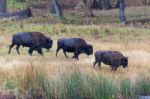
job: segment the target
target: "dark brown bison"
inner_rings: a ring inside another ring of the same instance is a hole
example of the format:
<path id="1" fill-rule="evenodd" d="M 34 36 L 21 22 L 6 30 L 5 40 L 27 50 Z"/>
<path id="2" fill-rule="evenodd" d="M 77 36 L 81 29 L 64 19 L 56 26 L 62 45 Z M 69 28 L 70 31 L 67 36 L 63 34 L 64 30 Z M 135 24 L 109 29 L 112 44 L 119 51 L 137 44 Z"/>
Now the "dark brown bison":
<path id="1" fill-rule="evenodd" d="M 17 33 L 13 35 L 12 40 L 12 44 L 10 45 L 8 55 L 11 51 L 12 47 L 14 47 L 16 44 L 16 49 L 18 54 L 20 54 L 19 49 L 19 48 L 22 44 L 23 47 L 29 47 L 28 53 L 31 55 L 32 55 L 32 53 L 34 50 L 38 52 L 39 54 L 43 55 L 42 48 L 45 48 L 49 50 L 52 46 L 53 42 L 50 38 L 46 37 L 43 33 L 37 32 L 23 32 L 21 33 Z"/>
<path id="2" fill-rule="evenodd" d="M 95 54 L 95 62 L 93 64 L 94 69 L 95 67 L 95 66 L 98 62 L 99 67 L 101 67 L 101 62 L 103 62 L 103 63 L 111 66 L 112 70 L 115 70 L 116 71 L 119 66 L 122 65 L 124 68 L 128 66 L 128 57 L 123 56 L 123 54 L 121 52 L 117 51 L 97 51 Z"/>
<path id="3" fill-rule="evenodd" d="M 67 59 L 68 57 L 66 53 L 66 52 L 70 52 L 74 53 L 74 56 L 72 58 L 80 59 L 78 57 L 81 53 L 85 53 L 85 54 L 89 55 L 93 54 L 93 46 L 89 44 L 87 44 L 85 40 L 81 38 L 60 38 L 62 39 L 58 39 L 57 44 L 56 57 L 57 55 L 59 50 L 62 49 L 63 49 L 63 52 Z"/>

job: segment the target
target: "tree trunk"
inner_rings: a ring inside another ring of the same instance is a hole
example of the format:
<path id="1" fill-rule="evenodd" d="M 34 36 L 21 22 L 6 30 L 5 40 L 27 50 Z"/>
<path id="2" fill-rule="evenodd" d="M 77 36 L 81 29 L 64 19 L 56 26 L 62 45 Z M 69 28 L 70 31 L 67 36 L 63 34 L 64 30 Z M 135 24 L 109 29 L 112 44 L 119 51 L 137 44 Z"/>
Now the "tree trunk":
<path id="1" fill-rule="evenodd" d="M 105 1 L 108 3 L 106 3 L 107 9 L 111 9 L 112 8 L 110 0 Z"/>
<path id="2" fill-rule="evenodd" d="M 58 2 L 57 0 L 52 0 L 52 4 L 53 4 L 55 10 L 56 16 L 62 18 L 63 16 L 63 15 Z"/>
<path id="3" fill-rule="evenodd" d="M 104 9 L 108 9 L 112 8 L 110 0 L 97 0 L 99 1 L 95 0 L 94 0 L 92 8 Z"/>
<path id="4" fill-rule="evenodd" d="M 25 0 L 15 0 L 18 2 L 25 2 Z"/>
<path id="5" fill-rule="evenodd" d="M 4 13 L 0 14 L 0 18 L 4 18 L 15 17 L 17 19 L 22 19 L 27 18 L 32 16 L 32 13 L 30 8 L 29 7 L 26 9 L 18 12 L 8 13 Z"/>
<path id="6" fill-rule="evenodd" d="M 121 22 L 125 22 L 126 21 L 125 12 L 125 1 L 123 0 L 119 0 L 119 17 Z"/>
<path id="7" fill-rule="evenodd" d="M 115 6 L 115 8 L 119 8 L 119 4 L 120 0 L 117 0 L 117 2 Z"/>
<path id="8" fill-rule="evenodd" d="M 6 0 L 0 0 L 0 13 L 6 13 Z"/>
<path id="9" fill-rule="evenodd" d="M 101 9 L 102 9 L 102 4 L 101 0 L 98 0 L 98 8 Z"/>
<path id="10" fill-rule="evenodd" d="M 92 9 L 93 4 L 93 0 L 83 0 L 83 2 L 85 6 L 85 16 L 90 17 L 94 17 L 94 15 Z"/>
<path id="11" fill-rule="evenodd" d="M 91 8 L 87 9 L 87 16 L 90 17 L 94 17 L 94 16 L 93 12 Z"/>
<path id="12" fill-rule="evenodd" d="M 55 9 L 53 4 L 51 0 L 50 2 L 50 13 L 55 13 Z"/>
<path id="13" fill-rule="evenodd" d="M 98 9 L 96 8 L 98 8 L 98 4 L 97 0 L 93 0 L 93 3 L 92 8 Z"/>
<path id="14" fill-rule="evenodd" d="M 100 0 L 102 9 L 106 9 L 106 0 Z"/>

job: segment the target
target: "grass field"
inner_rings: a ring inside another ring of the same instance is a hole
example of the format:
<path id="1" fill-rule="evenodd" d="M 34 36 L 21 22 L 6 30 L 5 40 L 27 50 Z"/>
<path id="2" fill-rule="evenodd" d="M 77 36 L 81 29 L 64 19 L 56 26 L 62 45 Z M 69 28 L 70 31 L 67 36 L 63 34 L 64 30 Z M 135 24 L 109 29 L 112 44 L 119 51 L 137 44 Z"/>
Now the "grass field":
<path id="1" fill-rule="evenodd" d="M 150 66 L 150 53 L 149 55 L 150 47 L 150 29 L 142 29 L 126 27 L 114 27 L 110 25 L 81 25 L 83 26 L 56 24 L 52 25 L 46 24 L 36 24 L 23 22 L 11 22 L 3 24 L 1 28 L 0 45 L 1 47 L 0 52 L 0 56 L 1 72 L 0 70 L 1 78 L 1 90 L 15 89 L 18 90 L 28 91 L 32 89 L 37 88 L 36 90 L 41 90 L 45 93 L 44 95 L 50 98 L 63 98 L 74 99 L 86 97 L 97 99 L 99 97 L 105 97 L 102 99 L 114 99 L 117 97 L 124 97 L 128 98 L 135 97 L 138 92 L 142 94 L 149 94 L 150 90 L 149 74 Z M 102 69 L 97 68 L 93 69 L 92 65 L 94 61 L 94 56 L 87 57 L 86 55 L 81 55 L 79 61 L 71 59 L 72 54 L 69 54 L 70 58 L 66 59 L 61 50 L 57 58 L 55 55 L 56 45 L 58 37 L 82 37 L 94 46 L 94 52 L 97 50 L 117 50 L 122 51 L 124 55 L 129 57 L 129 63 L 128 68 L 125 69 L 121 67 L 115 72 L 112 72 L 109 66 L 102 64 Z M 41 31 L 54 40 L 53 48 L 49 51 L 51 52 L 44 51 L 45 56 L 43 57 L 39 55 L 35 52 L 32 57 L 27 54 L 27 48 L 20 48 L 21 55 L 17 55 L 15 48 L 12 49 L 12 53 L 9 55 L 7 54 L 9 45 L 11 41 L 12 34 L 21 31 Z M 79 89 L 75 88 L 80 86 L 82 88 L 81 86 L 86 87 L 85 93 L 76 93 Z M 141 83 L 141 87 L 140 85 L 134 86 L 135 82 Z M 143 89 L 137 91 L 136 87 L 141 88 Z M 99 89 L 94 89 L 97 85 Z M 112 91 L 108 92 L 110 87 Z M 39 79 L 37 75 L 41 75 Z M 47 82 L 43 82 L 42 78 Z M 102 84 L 106 82 L 106 86 Z M 39 84 L 37 80 L 41 81 Z M 48 89 L 45 87 L 49 85 Z M 102 93 L 104 89 L 106 92 Z M 64 81 L 68 79 L 70 81 Z M 143 82 L 145 83 L 143 88 Z M 85 82 L 88 85 L 84 85 Z M 66 93 L 62 92 L 66 90 Z M 67 96 L 71 94 L 73 96 Z M 41 72 L 43 74 L 38 74 Z M 67 90 L 71 90 L 72 94 L 71 92 Z M 122 90 L 119 88 L 122 87 Z M 146 85 L 146 89 L 144 89 Z M 120 85 L 117 84 L 120 83 Z"/>
<path id="2" fill-rule="evenodd" d="M 116 17 L 117 14 L 114 14 L 115 19 L 112 18 L 110 24 L 108 21 L 109 17 L 113 11 L 118 12 L 115 10 L 111 11 L 98 11 L 97 14 L 98 18 L 90 19 L 90 25 L 85 25 L 84 22 L 87 22 L 80 13 L 75 16 L 67 10 L 65 16 L 67 20 L 59 20 L 53 15 L 46 14 L 46 17 L 40 16 L 35 17 L 21 21 L 18 21 L 13 19 L 1 20 L 0 23 L 0 95 L 4 93 L 8 93 L 15 94 L 20 99 L 24 99 L 23 97 L 27 96 L 31 97 L 28 99 L 36 99 L 37 96 L 42 96 L 47 98 L 45 99 L 136 99 L 140 95 L 150 95 L 150 41 L 150 34 L 149 23 L 147 23 L 145 29 L 142 25 L 139 29 L 140 24 L 138 27 L 134 26 L 130 27 L 130 25 L 125 27 L 118 24 L 118 20 Z M 61 50 L 59 53 L 57 58 L 55 55 L 57 39 L 63 37 L 81 37 L 93 45 L 94 51 L 101 50 L 116 50 L 120 51 L 129 58 L 129 63 L 128 68 L 119 67 L 117 71 L 113 72 L 109 66 L 102 64 L 102 68 L 100 70 L 97 66 L 95 69 L 92 67 L 94 60 L 94 54 L 88 57 L 84 54 L 80 55 L 80 61 L 71 58 L 73 54 L 68 54 L 70 58 L 66 59 Z M 14 47 L 10 55 L 7 54 L 12 35 L 17 32 L 21 32 L 24 31 L 39 31 L 52 38 L 54 43 L 53 47 L 50 51 L 44 50 L 44 57 L 34 52 L 32 57 L 28 55 L 28 48 L 20 48 L 21 55 L 18 55 Z M 143 11 L 140 7 L 134 10 L 136 10 L 132 16 L 131 10 L 127 9 L 127 14 L 131 20 L 131 16 L 135 18 L 138 14 L 137 11 Z M 144 12 L 140 15 L 145 15 Z M 132 10 L 135 8 L 131 8 Z"/>

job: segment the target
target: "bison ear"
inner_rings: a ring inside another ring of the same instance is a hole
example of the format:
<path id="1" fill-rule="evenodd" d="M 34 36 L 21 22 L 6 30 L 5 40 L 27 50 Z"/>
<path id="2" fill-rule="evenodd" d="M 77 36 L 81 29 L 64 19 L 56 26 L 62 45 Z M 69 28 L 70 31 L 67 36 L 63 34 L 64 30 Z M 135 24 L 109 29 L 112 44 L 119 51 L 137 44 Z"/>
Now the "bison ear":
<path id="1" fill-rule="evenodd" d="M 121 59 L 122 63 L 125 59 L 126 61 L 126 57 L 124 57 Z"/>

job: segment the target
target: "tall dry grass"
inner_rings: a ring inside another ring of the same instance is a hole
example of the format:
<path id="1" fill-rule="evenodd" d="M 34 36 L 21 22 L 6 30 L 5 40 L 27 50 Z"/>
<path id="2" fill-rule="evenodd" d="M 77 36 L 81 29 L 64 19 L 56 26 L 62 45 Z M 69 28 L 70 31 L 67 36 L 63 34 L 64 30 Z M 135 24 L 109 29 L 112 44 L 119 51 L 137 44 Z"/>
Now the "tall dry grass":
<path id="1" fill-rule="evenodd" d="M 19 98 L 24 97 L 28 97 L 36 99 L 36 98 L 40 97 L 44 97 L 47 99 L 59 99 L 57 98 L 66 99 L 95 99 L 99 98 L 106 99 L 115 99 L 120 97 L 124 97 L 126 99 L 136 98 L 140 96 L 141 95 L 148 95 L 150 92 L 150 79 L 147 77 L 138 77 L 135 79 L 135 83 L 132 79 L 125 78 L 125 77 L 121 78 L 117 75 L 119 74 L 111 73 L 113 74 L 115 78 L 111 78 L 111 75 L 107 76 L 104 74 L 100 72 L 95 73 L 95 71 L 94 71 L 90 73 L 86 71 L 84 71 L 80 69 L 75 65 L 71 65 L 67 67 L 63 67 L 61 68 L 65 68 L 60 70 L 58 74 L 53 75 L 52 73 L 50 76 L 46 69 L 39 65 L 39 66 L 31 64 L 27 65 L 21 66 L 20 67 L 14 68 L 10 71 L 12 72 L 7 74 L 8 75 L 6 76 L 11 77 L 5 81 L 8 83 L 4 86 L 10 89 L 18 89 L 13 92 L 16 93 Z M 59 73 L 63 73 L 63 75 L 59 75 L 61 74 Z"/>

